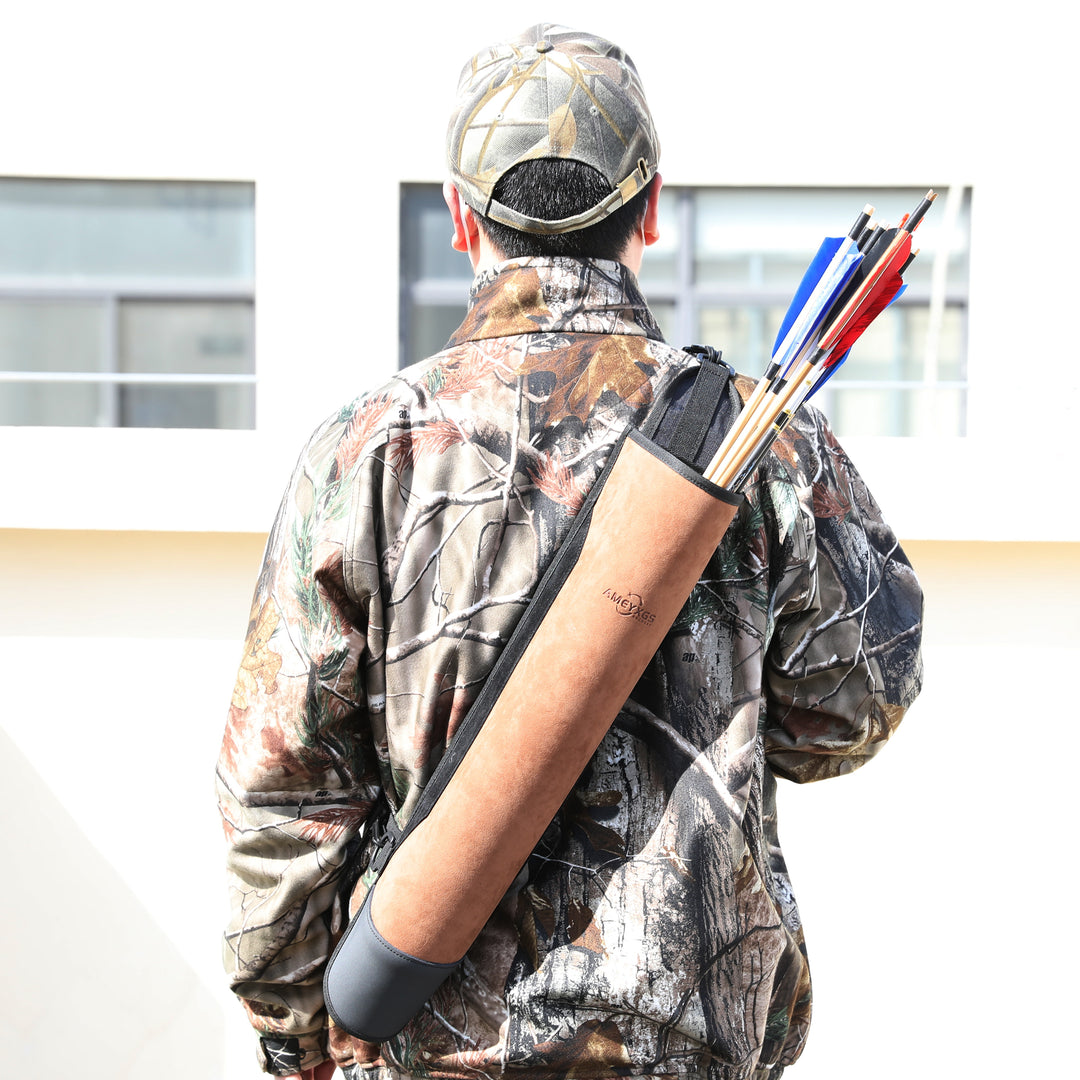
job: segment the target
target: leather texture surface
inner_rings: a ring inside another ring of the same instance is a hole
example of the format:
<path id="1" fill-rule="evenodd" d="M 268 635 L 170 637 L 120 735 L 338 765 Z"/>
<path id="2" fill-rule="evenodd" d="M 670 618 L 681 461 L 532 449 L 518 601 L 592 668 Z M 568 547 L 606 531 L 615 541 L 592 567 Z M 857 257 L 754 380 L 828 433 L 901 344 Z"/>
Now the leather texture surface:
<path id="1" fill-rule="evenodd" d="M 670 627 L 735 513 L 737 500 L 695 476 L 639 436 L 624 440 L 609 471 L 572 571 L 506 682 L 476 738 L 430 814 L 405 839 L 383 871 L 370 906 L 372 920 L 382 937 L 402 952 L 433 963 L 454 963 L 464 955 L 565 799 Z M 553 681 L 551 671 L 565 672 Z"/>

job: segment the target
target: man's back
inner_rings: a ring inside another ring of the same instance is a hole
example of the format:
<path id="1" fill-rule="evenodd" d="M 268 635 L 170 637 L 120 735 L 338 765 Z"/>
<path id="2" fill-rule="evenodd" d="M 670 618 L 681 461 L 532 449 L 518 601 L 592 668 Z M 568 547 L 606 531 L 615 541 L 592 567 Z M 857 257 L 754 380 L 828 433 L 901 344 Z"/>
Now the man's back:
<path id="1" fill-rule="evenodd" d="M 374 878 L 368 859 L 390 814 L 403 826 L 618 438 L 661 398 L 678 410 L 680 377 L 697 363 L 664 343 L 635 283 L 645 249 L 659 238 L 659 141 L 635 66 L 616 44 L 547 23 L 478 53 L 464 66 L 448 131 L 446 199 L 455 249 L 468 255 L 476 277 L 467 318 L 447 349 L 344 408 L 316 431 L 293 475 L 268 545 L 218 768 L 234 908 L 224 951 L 232 983 L 258 1033 L 266 1070 L 298 1080 L 324 1080 L 328 1055 L 349 1072 L 466 1078 L 512 1070 L 537 1077 L 706 1074 L 713 1080 L 777 1075 L 802 1049 L 811 1003 L 800 921 L 775 833 L 774 774 L 805 781 L 852 770 L 886 739 L 918 690 L 921 598 L 911 570 L 858 476 L 815 410 L 800 410 L 748 483 L 741 509 L 643 676 L 515 881 L 460 965 L 402 1032 L 378 1046 L 357 1041 L 329 1022 L 321 982 L 329 955 Z M 605 678 L 568 656 L 533 689 L 537 725 L 544 725 L 548 683 L 574 687 Z M 722 417 L 735 414 L 750 384 L 741 379 L 723 389 Z M 438 881 L 421 902 L 440 904 Z"/>
<path id="2" fill-rule="evenodd" d="M 651 666 L 516 883 L 457 972 L 413 1023 L 380 1049 L 386 1067 L 406 1074 L 464 1077 L 512 1066 L 539 1074 L 708 1072 L 717 1079 L 750 1076 L 758 1064 L 788 1063 L 799 1053 L 809 1016 L 809 987 L 800 926 L 775 833 L 771 766 L 800 780 L 851 769 L 883 741 L 918 682 L 916 649 L 879 646 L 918 629 L 917 586 L 856 475 L 815 416 L 786 435 Z M 662 343 L 631 276 L 616 263 L 524 260 L 502 264 L 478 280 L 469 316 L 447 350 L 355 403 L 317 432 L 294 478 L 272 539 L 257 612 L 292 612 L 288 635 L 259 617 L 252 624 L 284 659 L 272 685 L 258 684 L 237 720 L 277 733 L 254 754 L 222 762 L 238 828 L 265 844 L 275 814 L 258 803 L 284 787 L 303 808 L 287 843 L 309 845 L 327 880 L 306 918 L 341 928 L 341 888 L 332 884 L 360 824 L 388 800 L 402 825 L 624 425 L 639 423 L 661 387 L 695 362 Z M 266 930 L 240 938 L 234 979 L 254 984 L 295 914 L 284 844 L 281 877 L 238 897 L 237 926 L 257 910 Z M 299 978 L 317 965 L 327 937 L 322 929 L 288 947 Z M 337 1032 L 338 1059 L 345 1065 L 354 1044 Z M 311 1025 L 324 1023 L 313 985 Z M 299 707 L 305 720 L 296 728 L 284 712 Z M 844 569 L 857 548 L 860 574 Z"/>

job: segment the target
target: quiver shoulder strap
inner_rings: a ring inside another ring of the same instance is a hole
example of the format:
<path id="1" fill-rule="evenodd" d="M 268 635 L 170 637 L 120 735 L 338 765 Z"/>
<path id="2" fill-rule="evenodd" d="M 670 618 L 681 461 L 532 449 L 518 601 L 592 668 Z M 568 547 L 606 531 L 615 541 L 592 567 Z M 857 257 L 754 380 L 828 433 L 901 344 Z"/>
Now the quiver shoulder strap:
<path id="1" fill-rule="evenodd" d="M 670 628 L 735 514 L 741 498 L 708 482 L 687 463 L 708 460 L 731 420 L 724 415 L 729 369 L 704 356 L 696 373 L 671 385 L 639 431 L 630 428 L 622 435 L 467 716 L 458 727 L 403 831 L 396 829 L 392 815 L 386 842 L 376 849 L 370 866 L 380 873 L 332 956 L 324 980 L 324 1000 L 335 1023 L 356 1037 L 379 1043 L 397 1034 L 464 956 L 564 801 Z"/>

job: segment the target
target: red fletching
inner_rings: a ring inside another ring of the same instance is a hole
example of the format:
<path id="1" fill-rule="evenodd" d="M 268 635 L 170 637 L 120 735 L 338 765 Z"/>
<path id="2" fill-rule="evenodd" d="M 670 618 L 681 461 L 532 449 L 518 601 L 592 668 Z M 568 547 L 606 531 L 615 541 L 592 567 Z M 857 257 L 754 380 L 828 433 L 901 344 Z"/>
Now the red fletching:
<path id="1" fill-rule="evenodd" d="M 833 366 L 833 356 L 839 361 L 872 322 L 890 303 L 903 284 L 899 273 L 885 273 L 868 295 L 864 304 L 860 305 L 851 321 L 837 340 L 830 358 L 825 363 L 826 367 Z"/>
<path id="2" fill-rule="evenodd" d="M 833 352 L 837 343 L 846 333 L 848 328 L 868 304 L 872 303 L 883 282 L 899 276 L 900 269 L 907 260 L 911 247 L 911 234 L 901 231 L 864 280 L 856 292 L 824 331 L 818 347 Z"/>

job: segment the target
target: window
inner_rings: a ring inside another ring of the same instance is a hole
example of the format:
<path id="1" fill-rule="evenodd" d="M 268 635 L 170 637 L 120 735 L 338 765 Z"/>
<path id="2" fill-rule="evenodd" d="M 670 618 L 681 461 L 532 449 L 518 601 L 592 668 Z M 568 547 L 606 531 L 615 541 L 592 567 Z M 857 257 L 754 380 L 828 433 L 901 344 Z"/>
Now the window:
<path id="1" fill-rule="evenodd" d="M 245 183 L 0 179 L 0 376 L 0 425 L 208 428 L 252 428 L 254 424 L 254 185 Z"/>
<path id="2" fill-rule="evenodd" d="M 465 313 L 468 291 L 473 277 L 468 257 L 451 249 L 450 242 L 452 228 L 440 186 L 408 184 L 401 188 L 401 295 L 400 299 L 399 366 L 404 367 L 441 350 L 461 322 Z"/>
<path id="3" fill-rule="evenodd" d="M 917 205 L 924 189 L 701 189 L 664 187 L 661 196 L 661 240 L 646 253 L 640 282 L 668 341 L 715 344 L 738 370 L 755 376 L 765 369 L 776 331 L 799 280 L 823 237 L 843 235 L 866 201 L 876 206 L 876 218 L 893 224 Z M 860 339 L 847 362 L 821 392 L 821 402 L 840 435 L 957 435 L 965 432 L 967 291 L 970 191 L 958 188 L 942 194 L 915 235 L 920 254 L 905 274 L 906 292 Z M 450 223 L 437 186 L 406 184 L 402 189 L 402 247 L 401 344 L 403 365 L 440 350 L 460 321 L 471 276 L 467 260 L 449 248 Z"/>

